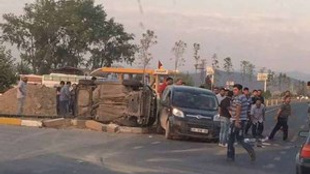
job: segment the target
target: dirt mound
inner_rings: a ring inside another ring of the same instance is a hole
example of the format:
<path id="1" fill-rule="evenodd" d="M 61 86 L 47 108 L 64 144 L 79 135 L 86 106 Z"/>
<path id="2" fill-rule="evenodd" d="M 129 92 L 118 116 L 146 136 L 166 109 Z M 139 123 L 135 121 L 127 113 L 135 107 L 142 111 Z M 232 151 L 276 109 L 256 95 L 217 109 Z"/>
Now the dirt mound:
<path id="1" fill-rule="evenodd" d="M 40 85 L 34 85 L 28 84 L 27 87 L 27 94 L 24 109 L 23 115 L 28 115 L 49 116 L 55 116 L 56 114 L 56 91 L 54 88 L 50 88 Z M 18 89 L 14 88 L 9 90 L 1 96 L 0 97 L 0 114 L 16 114 L 17 112 L 17 90 Z"/>

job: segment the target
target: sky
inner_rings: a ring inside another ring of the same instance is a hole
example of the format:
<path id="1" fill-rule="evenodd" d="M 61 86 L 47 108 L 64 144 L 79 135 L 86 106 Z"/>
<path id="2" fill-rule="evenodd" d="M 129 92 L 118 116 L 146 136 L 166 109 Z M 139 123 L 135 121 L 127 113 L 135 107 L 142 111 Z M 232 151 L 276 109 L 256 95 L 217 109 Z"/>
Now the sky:
<path id="1" fill-rule="evenodd" d="M 187 42 L 187 48 L 184 56 L 186 60 L 185 66 L 179 68 L 182 71 L 194 71 L 193 47 L 193 43 L 200 43 L 201 47 L 200 56 L 205 59 L 210 66 L 212 54 L 216 53 L 222 65 L 223 59 L 231 56 L 235 71 L 240 71 L 240 61 L 245 60 L 252 62 L 257 68 L 266 67 L 279 72 L 298 71 L 310 74 L 308 66 L 310 51 L 309 47 L 310 43 L 310 1 L 304 0 L 190 0 L 95 0 L 95 4 L 101 4 L 106 11 L 109 17 L 124 25 L 126 31 L 135 34 L 137 44 L 142 33 L 149 29 L 154 31 L 158 37 L 158 44 L 150 49 L 154 57 L 151 67 L 156 68 L 158 59 L 162 62 L 167 69 L 173 69 L 173 65 L 171 49 L 176 41 L 181 40 Z M 0 0 L 0 15 L 10 12 L 20 14 L 25 3 L 33 2 L 33 0 Z"/>

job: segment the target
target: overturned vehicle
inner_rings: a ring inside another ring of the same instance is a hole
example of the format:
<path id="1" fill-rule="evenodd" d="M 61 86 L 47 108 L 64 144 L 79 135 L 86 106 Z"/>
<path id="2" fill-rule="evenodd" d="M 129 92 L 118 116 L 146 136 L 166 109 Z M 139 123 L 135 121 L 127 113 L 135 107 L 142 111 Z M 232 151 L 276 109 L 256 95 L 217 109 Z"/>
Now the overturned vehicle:
<path id="1" fill-rule="evenodd" d="M 149 126 L 153 125 L 156 120 L 157 104 L 156 92 L 149 86 L 144 85 L 140 82 L 136 80 L 124 80 L 120 82 L 98 82 L 90 80 L 80 80 L 77 89 L 77 105 L 76 109 L 77 117 L 82 118 L 80 117 L 90 118 L 103 123 L 115 123 L 124 126 L 130 126 L 134 127 L 139 126 Z"/>

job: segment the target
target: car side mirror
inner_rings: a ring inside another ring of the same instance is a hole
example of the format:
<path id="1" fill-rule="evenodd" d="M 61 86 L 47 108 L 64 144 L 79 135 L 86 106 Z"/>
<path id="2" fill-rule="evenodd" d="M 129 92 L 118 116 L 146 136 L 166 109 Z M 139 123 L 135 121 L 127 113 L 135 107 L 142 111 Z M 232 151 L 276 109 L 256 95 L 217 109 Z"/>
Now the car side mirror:
<path id="1" fill-rule="evenodd" d="M 301 137 L 305 138 L 309 136 L 310 132 L 309 130 L 303 130 L 299 132 L 298 135 L 300 137 Z"/>

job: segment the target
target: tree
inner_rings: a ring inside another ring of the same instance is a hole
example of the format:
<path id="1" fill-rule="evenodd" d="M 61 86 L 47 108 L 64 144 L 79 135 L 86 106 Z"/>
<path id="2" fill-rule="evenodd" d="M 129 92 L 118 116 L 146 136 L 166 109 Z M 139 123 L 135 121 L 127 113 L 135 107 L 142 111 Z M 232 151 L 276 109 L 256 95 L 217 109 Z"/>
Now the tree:
<path id="1" fill-rule="evenodd" d="M 259 73 L 265 73 L 267 69 L 266 67 L 262 67 L 259 71 Z"/>
<path id="2" fill-rule="evenodd" d="M 30 65 L 34 73 L 42 74 L 47 72 L 51 69 L 63 66 L 70 66 L 77 67 L 84 64 L 91 66 L 95 68 L 103 66 L 110 66 L 114 62 L 120 62 L 124 61 L 131 64 L 134 60 L 135 46 L 129 42 L 133 40 L 133 35 L 125 32 L 122 25 L 114 22 L 114 19 L 107 19 L 107 15 L 101 5 L 95 5 L 93 0 L 80 0 L 76 1 L 58 0 L 36 0 L 34 3 L 28 4 L 24 7 L 24 14 L 19 16 L 12 14 L 7 14 L 3 15 L 4 21 L 0 26 L 2 30 L 4 40 L 16 45 L 20 52 L 21 59 L 26 63 Z M 86 64 L 85 54 L 91 53 L 91 57 Z"/>
<path id="3" fill-rule="evenodd" d="M 217 54 L 214 54 L 212 57 L 212 65 L 213 69 L 219 69 L 220 68 L 219 64 L 219 60 L 218 59 Z"/>
<path id="4" fill-rule="evenodd" d="M 180 40 L 177 42 L 175 42 L 175 44 L 171 51 L 172 51 L 173 55 L 174 53 L 174 58 L 170 59 L 173 60 L 174 60 L 174 68 L 175 72 L 177 71 L 180 66 L 184 66 L 185 61 L 186 61 L 183 56 L 185 52 L 187 45 L 184 41 Z"/>
<path id="5" fill-rule="evenodd" d="M 240 62 L 241 72 L 241 76 L 243 81 L 247 73 L 247 69 L 249 64 L 251 64 L 247 61 L 244 60 Z"/>
<path id="6" fill-rule="evenodd" d="M 229 75 L 230 77 L 230 75 L 233 71 L 233 66 L 232 61 L 230 57 L 226 57 L 224 60 L 223 68 L 226 72 L 228 77 Z"/>
<path id="7" fill-rule="evenodd" d="M 200 46 L 200 44 L 198 43 L 194 43 L 193 45 L 194 49 L 194 53 L 195 67 L 196 73 L 197 75 L 197 71 L 199 67 L 198 68 L 200 59 L 201 58 L 199 54 Z"/>
<path id="8" fill-rule="evenodd" d="M 16 74 L 15 61 L 11 55 L 11 51 L 10 50 L 6 50 L 6 48 L 2 46 L 0 46 L 0 92 L 2 93 L 6 91 L 8 89 L 12 87 L 12 84 L 15 84 L 17 79 L 16 76 Z"/>
<path id="9" fill-rule="evenodd" d="M 250 82 L 251 81 L 252 83 L 254 74 L 255 69 L 255 65 L 251 63 L 250 63 L 247 68 L 247 74 Z"/>
<path id="10" fill-rule="evenodd" d="M 145 34 L 144 32 L 142 35 L 142 37 L 140 40 L 140 44 L 138 47 L 138 60 L 137 58 L 138 64 L 139 64 L 143 67 L 144 71 L 146 68 L 149 64 L 153 57 L 150 51 L 150 49 L 153 45 L 157 44 L 157 37 L 154 32 L 155 31 L 147 30 Z"/>

